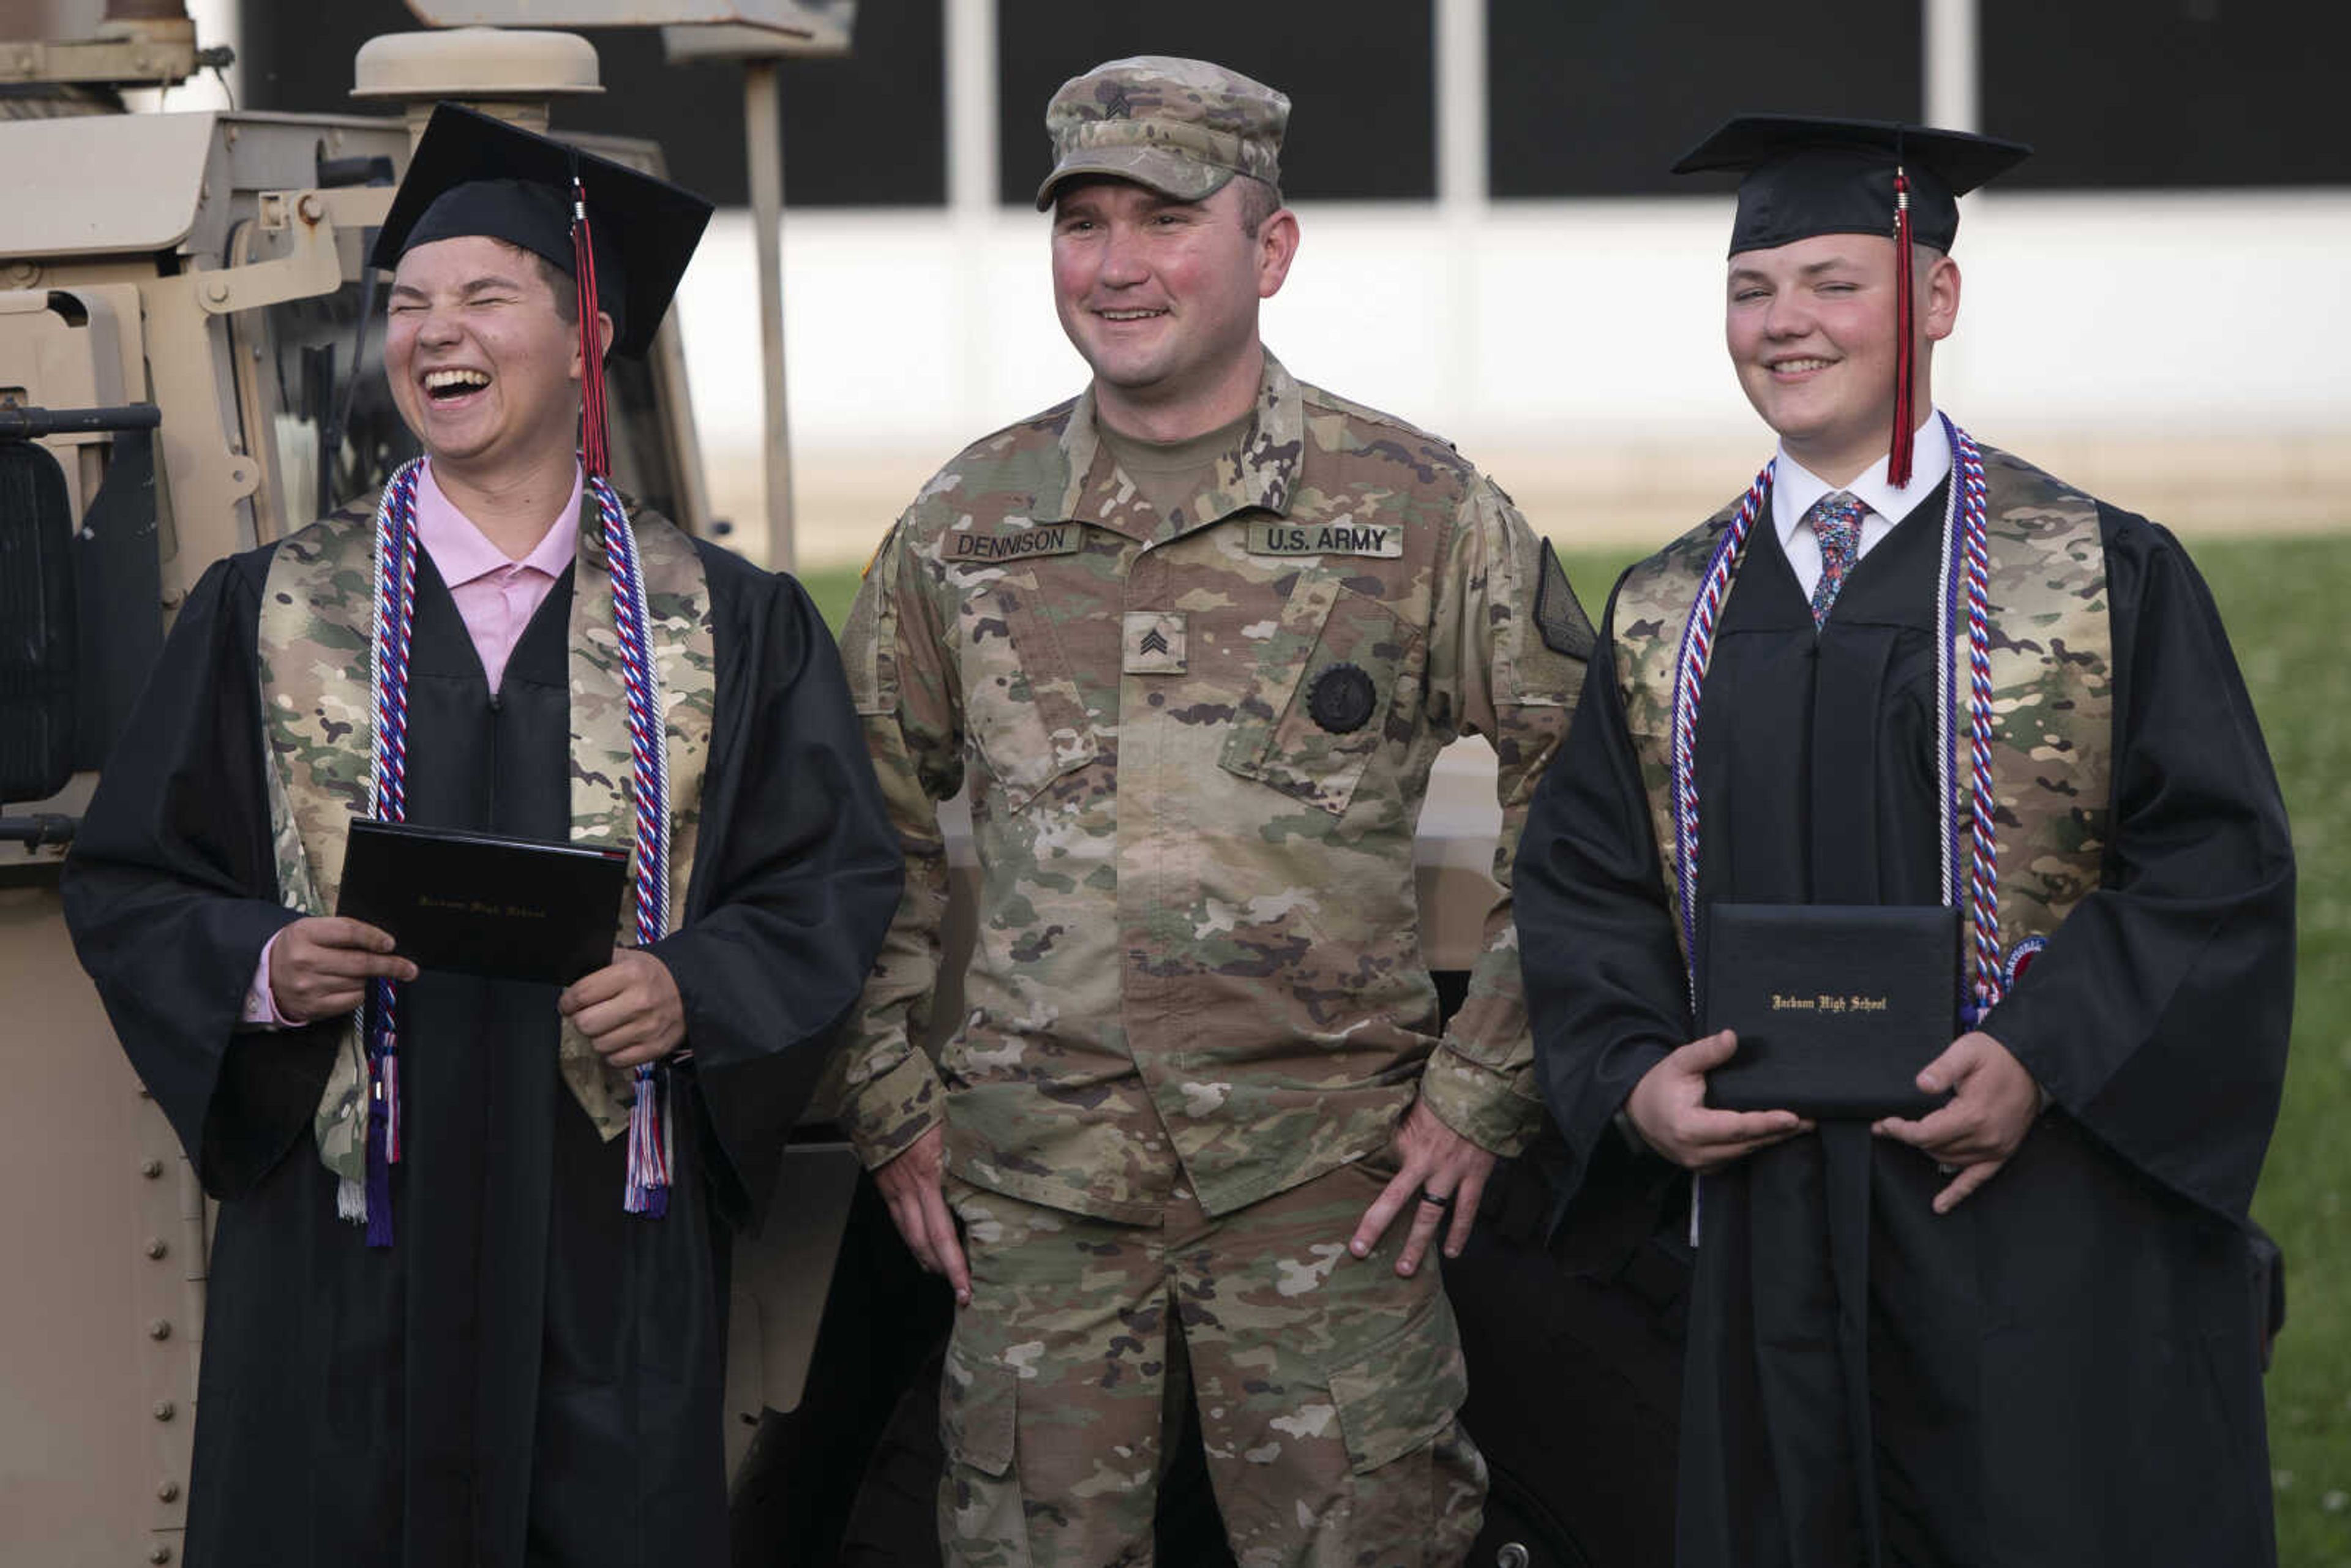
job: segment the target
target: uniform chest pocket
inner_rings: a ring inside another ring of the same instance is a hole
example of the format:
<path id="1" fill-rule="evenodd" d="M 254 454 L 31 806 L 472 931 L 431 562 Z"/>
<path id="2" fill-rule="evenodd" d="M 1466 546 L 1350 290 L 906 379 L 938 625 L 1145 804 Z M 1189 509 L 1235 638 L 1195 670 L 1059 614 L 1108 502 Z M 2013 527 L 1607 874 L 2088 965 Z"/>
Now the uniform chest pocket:
<path id="1" fill-rule="evenodd" d="M 967 587 L 962 604 L 963 650 L 961 663 L 966 722 L 970 739 L 1013 810 L 1022 809 L 1052 781 L 1093 761 L 1100 750 L 1060 639 L 1042 608 L 1042 597 L 1033 571 L 1008 571 Z"/>
<path id="2" fill-rule="evenodd" d="M 1226 770 L 1260 782 L 1335 816 L 1345 812 L 1371 763 L 1396 729 L 1410 730 L 1411 692 L 1421 681 L 1425 637 L 1384 604 L 1343 587 L 1336 576 L 1308 572 L 1294 585 L 1274 633 L 1261 651 L 1250 692 L 1237 711 L 1220 761 Z"/>

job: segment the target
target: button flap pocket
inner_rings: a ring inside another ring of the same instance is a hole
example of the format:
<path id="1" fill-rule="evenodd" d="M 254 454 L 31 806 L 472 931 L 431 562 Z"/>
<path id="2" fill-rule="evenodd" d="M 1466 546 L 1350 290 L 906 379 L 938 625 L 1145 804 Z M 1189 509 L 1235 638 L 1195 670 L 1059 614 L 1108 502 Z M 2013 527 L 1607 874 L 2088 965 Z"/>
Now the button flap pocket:
<path id="1" fill-rule="evenodd" d="M 1042 608 L 1042 595 L 1032 571 L 1007 572 L 970 587 L 963 605 L 964 649 L 962 662 L 966 717 L 975 746 L 1012 810 L 1021 809 L 1055 779 L 1096 759 L 1100 749 L 1058 635 Z"/>
<path id="2" fill-rule="evenodd" d="M 1367 768 L 1386 740 L 1399 706 L 1399 687 L 1419 678 L 1424 636 L 1382 602 L 1343 587 L 1335 572 L 1309 570 L 1294 585 L 1275 632 L 1261 650 L 1251 690 L 1238 709 L 1220 761 L 1228 771 L 1252 779 L 1335 816 L 1345 812 Z"/>
<path id="3" fill-rule="evenodd" d="M 940 1431 L 944 1448 L 952 1459 L 995 1479 L 1008 1475 L 1014 1459 L 1019 1376 L 1013 1369 L 996 1363 L 967 1359 L 951 1342 L 946 1359 L 941 1383 Z"/>
<path id="4" fill-rule="evenodd" d="M 1451 1309 L 1438 1288 L 1402 1327 L 1330 1375 L 1330 1387 L 1353 1472 L 1366 1474 L 1429 1443 L 1444 1432 L 1467 1397 L 1466 1371 Z"/>

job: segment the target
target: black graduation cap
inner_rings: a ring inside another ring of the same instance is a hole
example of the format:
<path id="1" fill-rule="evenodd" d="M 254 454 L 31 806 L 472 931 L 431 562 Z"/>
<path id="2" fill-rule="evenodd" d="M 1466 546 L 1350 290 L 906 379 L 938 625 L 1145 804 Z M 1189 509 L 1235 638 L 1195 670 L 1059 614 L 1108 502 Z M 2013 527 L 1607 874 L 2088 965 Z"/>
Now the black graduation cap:
<path id="1" fill-rule="evenodd" d="M 1731 171 L 1742 174 L 1729 254 L 1770 249 L 1825 234 L 1881 235 L 1896 241 L 1897 367 L 1888 481 L 1898 486 L 1909 482 L 1914 426 L 1913 243 L 1949 252 L 1959 222 L 1956 199 L 2011 169 L 2032 152 L 2022 142 L 1893 121 L 1761 114 L 1733 117 L 1672 166 L 1675 174 Z"/>
<path id="2" fill-rule="evenodd" d="M 1913 240 L 1949 251 L 1958 228 L 1957 198 L 2004 173 L 2032 153 L 2024 143 L 1900 122 L 1762 114 L 1733 117 L 1674 165 L 1672 172 L 1734 172 L 1742 173 L 1729 254 L 1770 248 L 1827 233 L 1893 234 L 1896 210 L 1896 175 L 1907 176 Z"/>
<path id="3" fill-rule="evenodd" d="M 710 202 L 663 180 L 459 105 L 437 105 L 381 226 L 371 260 L 390 270 L 410 248 L 438 240 L 477 235 L 497 238 L 537 255 L 573 278 L 578 293 L 584 362 L 590 367 L 583 390 L 583 442 L 591 475 L 607 472 L 604 403 L 596 319 L 600 309 L 614 320 L 613 351 L 636 356 L 649 347 L 713 210 Z"/>
<path id="4" fill-rule="evenodd" d="M 569 275 L 576 274 L 572 194 L 575 176 L 585 189 L 601 306 L 615 321 L 615 351 L 636 356 L 648 347 L 712 212 L 712 204 L 690 192 L 610 160 L 458 105 L 437 105 L 378 235 L 371 261 L 388 270 L 413 246 L 465 235 L 493 236 L 538 255 Z"/>

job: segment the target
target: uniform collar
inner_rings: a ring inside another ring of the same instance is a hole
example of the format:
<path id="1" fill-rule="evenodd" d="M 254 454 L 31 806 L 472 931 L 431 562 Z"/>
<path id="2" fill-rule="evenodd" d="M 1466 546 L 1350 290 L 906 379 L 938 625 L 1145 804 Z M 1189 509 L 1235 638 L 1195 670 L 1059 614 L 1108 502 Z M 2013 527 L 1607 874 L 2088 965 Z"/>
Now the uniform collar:
<path id="1" fill-rule="evenodd" d="M 1056 514 L 1038 521 L 1081 521 L 1155 542 L 1253 508 L 1285 517 L 1297 486 L 1303 444 L 1302 399 L 1299 384 L 1269 350 L 1255 404 L 1255 416 L 1234 453 L 1217 461 L 1217 482 L 1196 497 L 1179 528 L 1169 526 L 1142 505 L 1139 489 L 1112 459 L 1097 434 L 1095 399 L 1092 386 L 1071 404 L 1060 440 L 1066 477 Z"/>
<path id="2" fill-rule="evenodd" d="M 1897 523 L 1936 489 L 1952 467 L 1952 452 L 1940 410 L 1932 410 L 1915 435 L 1913 474 L 1909 485 L 1898 488 L 1887 484 L 1888 458 L 1882 455 L 1868 470 L 1844 486 L 1832 486 L 1796 462 L 1782 445 L 1772 484 L 1773 522 L 1782 546 L 1786 547 L 1813 504 L 1838 488 L 1853 496 L 1889 525 Z"/>

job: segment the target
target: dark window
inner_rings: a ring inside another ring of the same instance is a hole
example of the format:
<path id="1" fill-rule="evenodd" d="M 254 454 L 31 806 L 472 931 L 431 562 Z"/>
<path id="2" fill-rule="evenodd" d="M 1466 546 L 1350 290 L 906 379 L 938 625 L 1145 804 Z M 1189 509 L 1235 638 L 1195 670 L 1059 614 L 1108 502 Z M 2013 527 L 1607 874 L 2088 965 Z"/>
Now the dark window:
<path id="1" fill-rule="evenodd" d="M 2003 181 L 2001 188 L 2216 186 L 2341 183 L 2346 170 L 2335 120 L 2345 60 L 2351 53 L 2351 24 L 2338 5 L 2286 0 L 1981 0 L 1983 129 L 2034 144 L 2036 154 Z"/>
<path id="2" fill-rule="evenodd" d="M 1819 0 L 1770 6 L 1714 0 L 1660 6 L 1630 0 L 1488 0 L 1489 184 L 1494 197 L 1635 195 L 1690 191 L 1697 183 L 1666 172 L 1674 161 L 1733 113 L 1783 112 L 1916 120 L 1922 100 L 1918 0 Z"/>
<path id="3" fill-rule="evenodd" d="M 1279 89 L 1293 100 L 1291 124 L 1280 156 L 1285 195 L 1311 199 L 1428 199 L 1435 194 L 1435 101 L 1432 0 L 1189 0 L 1180 7 L 1128 6 L 1091 0 L 1006 0 L 998 8 L 1000 199 L 1025 207 L 1052 163 L 1042 120 L 1050 96 L 1066 80 L 1108 59 L 1149 53 L 1210 59 Z"/>
<path id="4" fill-rule="evenodd" d="M 787 202 L 794 205 L 932 205 L 946 201 L 943 13 L 937 0 L 862 0 L 848 57 L 784 61 L 782 71 Z M 602 29 L 585 32 L 599 50 L 604 94 L 556 104 L 557 129 L 620 134 L 659 141 L 674 177 L 724 206 L 747 202 L 740 69 L 730 61 L 669 66 L 657 29 Z M 358 47 L 377 33 L 416 31 L 413 17 L 398 0 L 345 0 L 325 6 L 309 0 L 246 0 L 242 23 L 246 107 L 273 110 L 371 112 L 348 98 Z"/>

